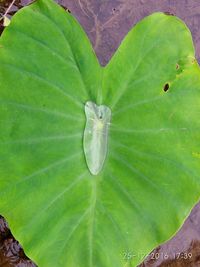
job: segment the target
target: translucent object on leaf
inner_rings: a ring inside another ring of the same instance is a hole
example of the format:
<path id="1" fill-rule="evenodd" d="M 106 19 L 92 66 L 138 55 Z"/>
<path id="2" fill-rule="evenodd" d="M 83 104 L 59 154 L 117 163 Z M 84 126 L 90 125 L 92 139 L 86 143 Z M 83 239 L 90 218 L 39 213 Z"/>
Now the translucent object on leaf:
<path id="1" fill-rule="evenodd" d="M 97 175 L 101 170 L 103 166 L 106 156 L 107 152 L 108 140 L 108 134 L 109 126 L 111 118 L 111 109 L 104 105 L 97 106 L 94 102 L 89 101 L 85 103 L 86 124 L 84 132 L 84 137 L 83 144 L 85 156 L 88 167 L 90 171 L 93 175 Z"/>

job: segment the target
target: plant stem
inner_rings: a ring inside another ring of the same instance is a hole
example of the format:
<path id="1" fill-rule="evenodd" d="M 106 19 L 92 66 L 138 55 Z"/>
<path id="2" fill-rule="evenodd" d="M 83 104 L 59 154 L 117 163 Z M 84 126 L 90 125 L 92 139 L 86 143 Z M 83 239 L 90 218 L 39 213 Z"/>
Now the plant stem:
<path id="1" fill-rule="evenodd" d="M 14 4 L 16 0 L 13 0 L 10 4 L 3 16 L 0 18 L 0 21 L 5 18 Z"/>

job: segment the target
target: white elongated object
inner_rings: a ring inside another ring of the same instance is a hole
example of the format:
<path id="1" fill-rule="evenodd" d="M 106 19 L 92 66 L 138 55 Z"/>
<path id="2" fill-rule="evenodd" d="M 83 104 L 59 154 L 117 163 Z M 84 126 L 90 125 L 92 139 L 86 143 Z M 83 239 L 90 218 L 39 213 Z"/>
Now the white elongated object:
<path id="1" fill-rule="evenodd" d="M 106 156 L 107 152 L 108 140 L 108 132 L 111 119 L 111 109 L 104 105 L 97 106 L 94 102 L 88 101 L 85 105 L 86 124 L 84 132 L 83 145 L 86 161 L 88 167 L 90 171 L 93 175 L 97 175 L 101 170 L 103 166 Z"/>

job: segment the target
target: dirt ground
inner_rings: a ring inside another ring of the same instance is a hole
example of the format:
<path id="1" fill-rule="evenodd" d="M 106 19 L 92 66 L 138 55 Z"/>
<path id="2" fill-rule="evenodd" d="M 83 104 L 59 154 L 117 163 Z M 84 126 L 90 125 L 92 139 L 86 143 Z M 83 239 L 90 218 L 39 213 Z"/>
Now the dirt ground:
<path id="1" fill-rule="evenodd" d="M 77 18 L 87 33 L 92 43 L 101 64 L 105 66 L 130 28 L 141 19 L 151 13 L 157 11 L 163 11 L 180 17 L 189 27 L 192 33 L 196 51 L 196 57 L 200 63 L 200 0 L 57 0 L 65 9 L 69 9 L 73 15 Z M 200 202 L 195 207 L 182 227 L 173 238 L 153 251 L 139 267 L 185 267 L 196 267 L 200 266 Z M 35 266 L 25 255 L 19 244 L 12 235 L 3 217 L 0 217 L 0 267 L 31 267 Z M 16 0 L 14 5 L 11 8 L 9 14 L 11 16 L 20 8 L 30 2 L 29 0 Z M 0 17 L 4 14 L 9 5 L 12 1 L 5 0 L 0 0 Z M 3 31 L 2 20 L 0 23 L 0 30 Z"/>

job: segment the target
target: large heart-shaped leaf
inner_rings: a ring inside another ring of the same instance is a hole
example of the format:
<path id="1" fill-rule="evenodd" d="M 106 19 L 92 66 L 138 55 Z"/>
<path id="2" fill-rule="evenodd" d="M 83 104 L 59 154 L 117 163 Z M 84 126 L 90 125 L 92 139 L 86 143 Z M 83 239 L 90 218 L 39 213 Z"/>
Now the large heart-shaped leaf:
<path id="1" fill-rule="evenodd" d="M 86 35 L 74 18 L 50 0 L 39 0 L 30 6 L 19 11 L 1 37 L 0 48 L 0 211 L 7 219 L 16 238 L 21 242 L 27 253 L 39 266 L 94 267 L 110 267 L 135 266 L 142 260 L 142 256 L 176 232 L 194 204 L 198 200 L 200 192 L 199 174 L 200 170 L 200 144 L 199 125 L 200 103 L 200 75 L 199 68 L 194 58 L 194 51 L 190 33 L 185 25 L 177 18 L 159 13 L 151 15 L 138 24 L 127 36 L 110 62 L 106 67 L 100 67 Z M 106 115 L 111 113 L 111 123 L 108 127 L 109 118 L 103 119 L 103 124 L 95 124 L 95 115 L 102 110 Z M 86 109 L 90 121 L 86 125 L 85 103 L 89 103 Z M 97 168 L 92 169 L 95 164 L 91 155 L 97 157 Z M 92 142 L 87 136 L 90 132 L 95 133 Z M 94 108 L 91 115 L 88 106 Z"/>

